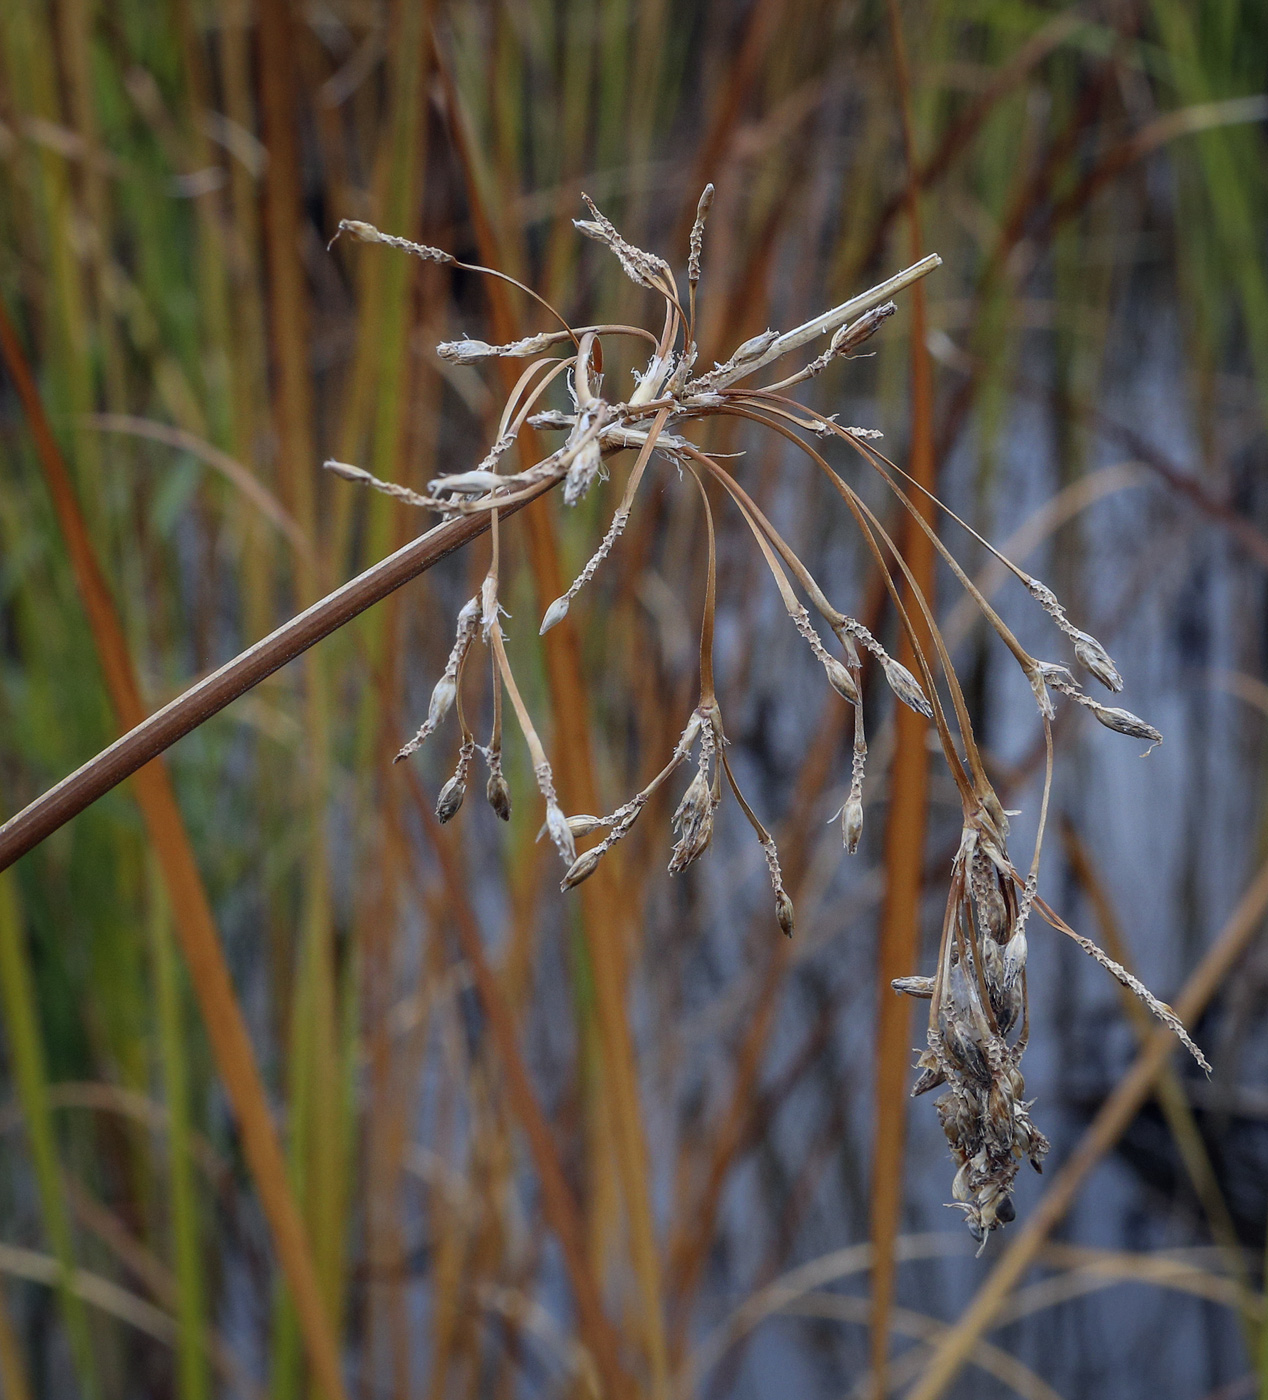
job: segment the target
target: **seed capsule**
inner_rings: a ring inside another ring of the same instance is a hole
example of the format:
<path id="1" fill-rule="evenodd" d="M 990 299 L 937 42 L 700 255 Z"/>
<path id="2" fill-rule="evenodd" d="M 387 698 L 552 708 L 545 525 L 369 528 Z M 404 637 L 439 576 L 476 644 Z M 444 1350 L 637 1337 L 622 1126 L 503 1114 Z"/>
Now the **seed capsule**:
<path id="1" fill-rule="evenodd" d="M 1107 651 L 1097 639 L 1089 634 L 1080 632 L 1076 636 L 1074 648 L 1077 659 L 1093 676 L 1110 690 L 1116 693 L 1121 691 L 1123 687 L 1122 678 Z"/>
<path id="2" fill-rule="evenodd" d="M 795 923 L 793 902 L 786 892 L 781 889 L 776 892 L 776 910 L 777 920 L 782 931 L 786 936 L 791 937 L 794 931 Z"/>
<path id="3" fill-rule="evenodd" d="M 732 362 L 737 365 L 761 355 L 778 339 L 779 333 L 768 328 L 766 331 L 747 340 L 737 348 L 732 357 Z"/>
<path id="4" fill-rule="evenodd" d="M 547 828 L 553 843 L 563 859 L 567 860 L 570 865 L 576 860 L 576 850 L 573 835 L 562 809 L 553 801 L 548 801 L 547 810 Z"/>
<path id="5" fill-rule="evenodd" d="M 511 801 L 509 785 L 501 772 L 491 772 L 486 785 L 486 798 L 497 816 L 503 821 L 509 821 L 511 814 Z"/>
<path id="6" fill-rule="evenodd" d="M 450 363 L 462 365 L 469 365 L 497 355 L 499 351 L 489 343 L 474 339 L 465 338 L 456 341 L 442 342 L 437 345 L 437 354 L 443 359 Z"/>
<path id="7" fill-rule="evenodd" d="M 711 790 L 701 769 L 692 780 L 673 816 L 672 826 L 679 838 L 673 849 L 669 869 L 670 874 L 679 873 L 695 860 L 707 847 L 713 835 L 714 805 Z"/>
<path id="8" fill-rule="evenodd" d="M 833 656 L 825 655 L 823 664 L 829 681 L 835 691 L 852 704 L 857 704 L 859 700 L 859 693 L 853 677 L 845 666 Z"/>
<path id="9" fill-rule="evenodd" d="M 847 853 L 853 854 L 857 851 L 863 828 L 864 813 L 861 799 L 852 793 L 842 809 L 842 829 L 844 846 Z"/>
<path id="10" fill-rule="evenodd" d="M 1152 745 L 1161 743 L 1163 737 L 1159 731 L 1124 708 L 1098 706 L 1093 711 L 1099 721 L 1108 728 L 1132 737 L 1146 741 Z"/>
<path id="11" fill-rule="evenodd" d="M 462 805 L 466 789 L 466 781 L 461 775 L 454 775 L 442 788 L 437 800 L 436 813 L 438 821 L 442 824 L 448 823 L 457 813 Z"/>
<path id="12" fill-rule="evenodd" d="M 603 847 L 596 847 L 580 855 L 568 869 L 561 882 L 561 890 L 566 891 L 576 886 L 590 876 L 596 869 L 604 853 Z"/>
<path id="13" fill-rule="evenodd" d="M 561 621 L 567 615 L 570 605 L 570 598 L 566 594 L 556 598 L 550 605 L 543 616 L 538 635 L 543 635 Z"/>
<path id="14" fill-rule="evenodd" d="M 929 701 L 919 683 L 909 670 L 891 657 L 884 655 L 881 660 L 886 679 L 897 698 L 914 710 L 929 719 L 933 719 L 933 711 Z"/>
<path id="15" fill-rule="evenodd" d="M 889 301 L 864 313 L 854 321 L 840 328 L 833 337 L 829 349 L 829 355 L 848 354 L 872 336 L 887 319 L 896 312 L 897 308 L 893 301 Z"/>
<path id="16" fill-rule="evenodd" d="M 434 731 L 444 719 L 453 705 L 457 690 L 455 678 L 445 674 L 437 681 L 430 699 L 427 722 L 429 729 Z"/>
<path id="17" fill-rule="evenodd" d="M 909 976 L 891 979 L 891 988 L 897 993 L 904 993 L 920 999 L 929 999 L 933 996 L 935 978 L 923 976 Z"/>

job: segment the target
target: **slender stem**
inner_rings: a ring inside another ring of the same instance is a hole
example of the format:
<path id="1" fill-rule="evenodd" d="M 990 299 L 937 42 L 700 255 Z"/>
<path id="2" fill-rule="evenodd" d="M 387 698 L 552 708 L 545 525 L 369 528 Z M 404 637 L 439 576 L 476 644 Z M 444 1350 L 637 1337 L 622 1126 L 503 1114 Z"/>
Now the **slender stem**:
<path id="1" fill-rule="evenodd" d="M 0 827 L 0 871 L 7 868 L 92 803 L 265 678 L 395 590 L 488 530 L 491 511 L 462 517 L 438 525 L 322 599 L 186 691 L 94 757 Z M 498 512 L 508 516 L 557 483 L 547 479 Z"/>

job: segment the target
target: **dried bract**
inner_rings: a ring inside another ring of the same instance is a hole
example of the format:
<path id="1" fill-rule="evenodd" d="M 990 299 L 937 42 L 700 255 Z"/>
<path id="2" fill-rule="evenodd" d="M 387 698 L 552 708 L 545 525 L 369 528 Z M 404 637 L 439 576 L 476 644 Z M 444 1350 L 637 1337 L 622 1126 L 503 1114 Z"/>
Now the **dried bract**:
<path id="1" fill-rule="evenodd" d="M 703 762 L 673 814 L 672 827 L 678 839 L 674 847 L 668 869 L 670 874 L 678 874 L 700 856 L 708 846 L 712 836 L 716 803 Z"/>
<path id="2" fill-rule="evenodd" d="M 929 719 L 933 719 L 933 709 L 918 681 L 907 668 L 886 654 L 882 654 L 880 659 L 887 682 L 897 698 L 921 715 Z"/>

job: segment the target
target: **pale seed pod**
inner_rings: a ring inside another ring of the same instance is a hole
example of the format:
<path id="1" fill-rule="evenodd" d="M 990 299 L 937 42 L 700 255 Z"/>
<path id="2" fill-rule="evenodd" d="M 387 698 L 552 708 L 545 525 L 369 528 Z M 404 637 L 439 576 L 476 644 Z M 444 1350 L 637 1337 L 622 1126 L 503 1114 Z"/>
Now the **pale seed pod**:
<path id="1" fill-rule="evenodd" d="M 862 834 L 864 815 L 862 800 L 856 795 L 852 793 L 842 809 L 842 830 L 844 847 L 847 853 L 852 854 L 856 853 Z"/>
<path id="2" fill-rule="evenodd" d="M 779 337 L 779 333 L 771 329 L 767 330 L 747 340 L 738 347 L 730 359 L 733 366 L 738 366 L 763 354 Z"/>
<path id="3" fill-rule="evenodd" d="M 339 231 L 347 233 L 355 239 L 367 242 L 379 242 L 382 238 L 380 232 L 371 224 L 358 220 L 344 219 L 339 222 Z"/>
<path id="4" fill-rule="evenodd" d="M 830 342 L 829 353 L 832 356 L 849 353 L 870 338 L 897 309 L 896 303 L 891 300 L 864 313 L 854 321 L 838 329 Z"/>
<path id="5" fill-rule="evenodd" d="M 1153 745 L 1161 743 L 1163 737 L 1159 731 L 1132 713 L 1120 708 L 1098 706 L 1092 711 L 1101 723 L 1111 729 L 1131 737 L 1146 741 Z"/>
<path id="6" fill-rule="evenodd" d="M 478 470 L 456 473 L 432 479 L 428 484 L 428 493 L 433 496 L 445 493 L 478 495 L 487 493 L 505 485 L 506 479 L 493 472 Z"/>
<path id="7" fill-rule="evenodd" d="M 1077 632 L 1075 636 L 1074 647 L 1075 654 L 1081 665 L 1108 689 L 1116 693 L 1123 689 L 1123 680 L 1114 663 L 1103 645 L 1094 637 L 1087 633 Z"/>
<path id="8" fill-rule="evenodd" d="M 880 659 L 886 679 L 897 698 L 914 710 L 929 719 L 933 719 L 933 711 L 929 701 L 919 683 L 908 669 L 888 655 L 882 655 Z"/>
<path id="9" fill-rule="evenodd" d="M 466 786 L 465 778 L 460 774 L 454 774 L 442 788 L 437 799 L 436 814 L 438 821 L 442 824 L 448 823 L 457 813 L 461 807 L 465 796 Z"/>
<path id="10" fill-rule="evenodd" d="M 324 469 L 342 478 L 359 484 L 375 480 L 371 473 L 360 467 L 333 459 L 326 459 L 323 463 Z"/>
<path id="11" fill-rule="evenodd" d="M 674 813 L 672 825 L 679 838 L 673 849 L 668 873 L 679 873 L 695 860 L 707 848 L 713 832 L 714 804 L 711 791 L 702 769 L 698 770 Z"/>
<path id="12" fill-rule="evenodd" d="M 577 453 L 567 471 L 563 492 L 564 504 L 575 507 L 584 497 L 602 469 L 602 456 L 599 442 L 597 437 L 587 442 Z"/>
<path id="13" fill-rule="evenodd" d="M 932 998 L 935 982 L 935 978 L 923 976 L 907 976 L 891 980 L 891 987 L 895 993 L 903 993 L 921 999 L 927 1000 Z"/>
<path id="14" fill-rule="evenodd" d="M 1006 987 L 1011 987 L 1020 976 L 1025 966 L 1028 951 L 1026 933 L 1020 928 L 1003 947 L 1003 967 L 1002 972 L 1003 982 Z"/>
<path id="15" fill-rule="evenodd" d="M 443 721 L 452 707 L 457 693 L 456 678 L 443 673 L 434 688 L 430 700 L 427 720 L 428 730 L 435 730 Z"/>
<path id="16" fill-rule="evenodd" d="M 776 893 L 776 915 L 779 926 L 784 934 L 789 937 L 793 935 L 795 924 L 793 903 L 786 891 L 781 888 Z"/>
<path id="17" fill-rule="evenodd" d="M 859 700 L 859 693 L 853 677 L 847 668 L 838 660 L 826 652 L 822 658 L 825 671 L 829 682 L 835 691 L 851 704 L 857 704 Z"/>
<path id="18" fill-rule="evenodd" d="M 586 837 L 604 828 L 605 824 L 603 820 L 591 815 L 580 814 L 567 817 L 568 826 L 574 837 Z"/>
<path id="19" fill-rule="evenodd" d="M 547 803 L 547 828 L 553 842 L 562 857 L 571 865 L 577 858 L 575 842 L 566 817 L 556 802 L 552 800 Z"/>
<path id="20" fill-rule="evenodd" d="M 486 798 L 497 816 L 503 821 L 509 821 L 511 814 L 511 799 L 509 786 L 503 774 L 498 772 L 490 772 L 486 786 Z"/>
<path id="21" fill-rule="evenodd" d="M 584 853 L 576 859 L 565 874 L 561 882 L 561 891 L 567 891 L 584 881 L 595 871 L 604 853 L 603 846 L 598 846 Z"/>
<path id="22" fill-rule="evenodd" d="M 470 365 L 498 355 L 498 350 L 493 346 L 480 340 L 465 338 L 459 340 L 439 343 L 436 348 L 438 356 L 451 364 Z"/>
<path id="23" fill-rule="evenodd" d="M 557 598 L 550 604 L 543 617 L 539 630 L 539 635 L 543 635 L 559 623 L 568 613 L 570 606 L 570 600 L 567 594 Z"/>

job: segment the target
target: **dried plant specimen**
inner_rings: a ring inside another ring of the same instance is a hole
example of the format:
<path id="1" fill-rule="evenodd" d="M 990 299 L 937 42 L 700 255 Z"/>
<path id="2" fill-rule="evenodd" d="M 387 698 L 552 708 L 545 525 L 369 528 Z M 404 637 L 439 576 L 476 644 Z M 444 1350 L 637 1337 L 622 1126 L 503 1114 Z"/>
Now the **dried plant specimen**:
<path id="1" fill-rule="evenodd" d="M 488 512 L 493 520 L 491 566 L 482 588 L 459 614 L 456 640 L 422 726 L 397 757 L 405 760 L 456 710 L 462 731 L 456 769 L 439 796 L 438 815 L 446 822 L 459 811 L 475 751 L 488 762 L 487 796 L 500 818 L 509 817 L 510 797 L 501 762 L 501 696 L 505 690 L 527 743 L 546 812 L 544 829 L 564 862 L 563 890 L 583 882 L 638 819 L 650 799 L 694 754 L 696 769 L 673 814 L 669 873 L 680 873 L 708 850 L 725 779 L 758 838 L 769 871 L 778 926 L 791 936 L 795 921 L 774 841 L 736 783 L 712 673 L 717 558 L 710 488 L 739 512 L 775 582 L 791 622 L 823 667 L 828 684 L 855 711 L 851 783 L 840 814 L 844 850 L 853 854 L 861 840 L 866 749 L 861 698 L 864 658 L 872 658 L 896 698 L 931 720 L 962 804 L 963 830 L 954 863 L 934 975 L 897 979 L 894 990 L 930 1001 L 928 1033 L 913 1094 L 944 1087 L 936 1107 L 955 1165 L 952 1194 L 977 1240 L 1014 1218 L 1011 1190 L 1021 1162 L 1040 1168 L 1049 1143 L 1031 1121 L 1019 1065 L 1027 1043 L 1027 926 L 1032 910 L 1074 940 L 1136 994 L 1181 1038 L 1205 1069 L 1207 1063 L 1173 1014 L 1124 969 L 1062 921 L 1036 893 L 1051 781 L 1054 692 L 1088 709 L 1107 727 L 1155 745 L 1162 735 L 1135 715 L 1086 695 L 1068 666 L 1030 655 L 967 576 L 951 552 L 916 509 L 909 491 L 921 488 L 874 445 L 879 434 L 815 414 L 787 394 L 869 340 L 895 310 L 891 297 L 941 263 L 934 254 L 869 291 L 785 333 L 768 330 L 742 343 L 725 361 L 697 374 L 696 302 L 712 186 L 701 197 L 689 245 L 687 307 L 668 262 L 629 243 L 591 201 L 577 229 L 610 249 L 633 282 L 659 297 L 665 318 L 659 333 L 633 325 L 571 327 L 549 306 L 561 328 L 499 346 L 468 338 L 440 345 L 440 356 L 463 365 L 500 357 L 530 360 L 504 408 L 492 448 L 475 469 L 433 479 L 425 496 L 376 479 L 359 468 L 331 462 L 330 470 L 446 516 Z M 667 761 L 645 786 L 608 816 L 565 815 L 555 792 L 551 765 L 509 665 L 500 619 L 498 509 L 551 481 L 561 483 L 565 505 L 574 506 L 607 477 L 610 459 L 636 452 L 610 526 L 575 582 L 544 613 L 541 632 L 558 624 L 620 539 L 654 456 L 668 461 L 699 490 L 708 534 L 708 574 L 701 626 L 698 701 Z M 899 549 L 874 512 L 812 440 L 843 443 L 880 477 L 938 551 L 1028 677 L 1048 742 L 1037 842 L 1024 874 L 1008 855 L 1009 820 L 984 770 L 961 687 L 934 618 Z M 863 624 L 835 606 L 802 561 L 722 461 L 698 448 L 684 432 L 691 423 L 727 415 L 775 432 L 794 444 L 833 485 L 879 569 L 916 660 L 916 675 L 898 662 Z M 1111 692 L 1123 682 L 1104 646 L 1070 622 L 1052 590 L 1010 562 L 939 502 L 935 504 L 1003 562 L 1070 642 L 1074 661 Z M 477 638 L 487 647 L 494 673 L 494 723 L 488 744 L 478 745 L 467 726 L 460 699 L 464 665 Z M 604 397 L 600 345 L 607 336 L 643 339 L 652 350 L 629 398 Z M 521 471 L 503 472 L 503 461 L 525 424 L 563 434 L 557 449 Z M 347 221 L 340 230 L 432 261 L 455 262 L 448 254 Z M 765 385 L 748 383 L 770 365 L 826 336 L 828 346 L 803 366 Z M 542 407 L 543 394 L 564 375 L 570 410 Z M 924 628 L 915 626 L 897 590 L 900 579 L 908 583 Z M 815 616 L 840 646 L 840 656 L 828 651 Z M 598 837 L 580 854 L 576 842 Z"/>

